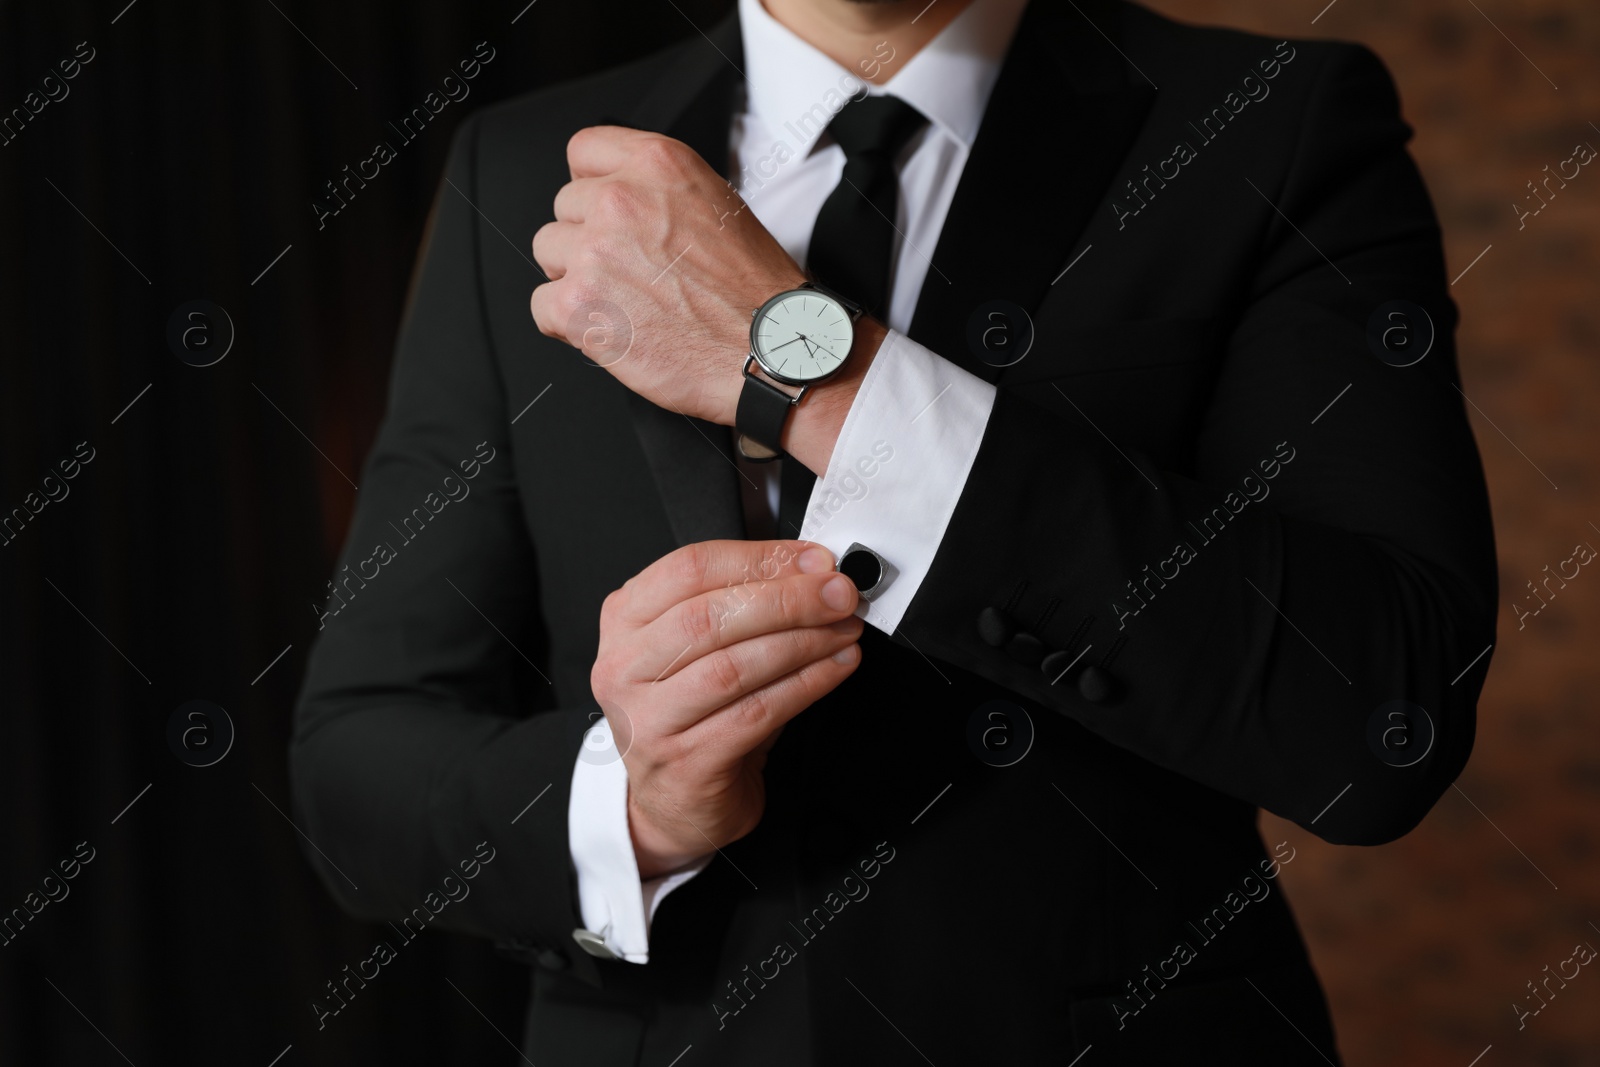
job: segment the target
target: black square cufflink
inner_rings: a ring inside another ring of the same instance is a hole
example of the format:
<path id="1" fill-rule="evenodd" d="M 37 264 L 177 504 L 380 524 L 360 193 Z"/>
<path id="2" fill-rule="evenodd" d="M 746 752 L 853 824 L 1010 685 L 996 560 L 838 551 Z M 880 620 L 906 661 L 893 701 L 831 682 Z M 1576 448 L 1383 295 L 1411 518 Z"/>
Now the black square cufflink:
<path id="1" fill-rule="evenodd" d="M 883 592 L 892 581 L 897 572 L 882 556 L 861 543 L 852 543 L 839 560 L 838 571 L 852 580 L 863 600 L 871 601 Z"/>

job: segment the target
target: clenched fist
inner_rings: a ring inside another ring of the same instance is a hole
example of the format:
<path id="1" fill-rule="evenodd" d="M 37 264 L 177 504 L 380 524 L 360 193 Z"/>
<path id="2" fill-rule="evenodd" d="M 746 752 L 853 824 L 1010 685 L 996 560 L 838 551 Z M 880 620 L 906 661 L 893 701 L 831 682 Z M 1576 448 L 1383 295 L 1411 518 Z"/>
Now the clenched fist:
<path id="1" fill-rule="evenodd" d="M 529 306 L 540 331 L 584 349 L 588 309 L 619 308 L 632 339 L 625 356 L 585 351 L 631 390 L 662 407 L 724 425 L 732 425 L 749 341 L 750 313 L 770 297 L 805 280 L 804 273 L 723 179 L 687 145 L 659 134 L 612 126 L 581 129 L 567 145 L 572 181 L 559 191 L 553 204 L 555 219 L 535 233 L 532 254 L 551 280 L 534 289 Z"/>
<path id="2" fill-rule="evenodd" d="M 862 622 L 852 614 L 859 598 L 852 581 L 837 572 L 831 552 L 808 541 L 722 541 L 686 545 L 657 561 L 607 597 L 601 609 L 599 648 L 590 683 L 628 769 L 628 821 L 642 879 L 674 871 L 753 831 L 764 813 L 764 759 L 786 723 L 844 681 L 859 665 Z"/>

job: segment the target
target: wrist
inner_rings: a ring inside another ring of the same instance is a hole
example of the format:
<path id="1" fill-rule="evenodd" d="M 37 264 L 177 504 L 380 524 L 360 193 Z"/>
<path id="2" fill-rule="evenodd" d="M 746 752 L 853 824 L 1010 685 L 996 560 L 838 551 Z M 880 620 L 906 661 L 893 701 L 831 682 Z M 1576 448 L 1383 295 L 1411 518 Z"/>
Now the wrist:
<path id="1" fill-rule="evenodd" d="M 684 868 L 702 858 L 704 853 L 693 853 L 683 849 L 668 835 L 660 831 L 648 814 L 636 804 L 630 782 L 627 806 L 629 832 L 641 881 L 648 881 Z"/>
<path id="2" fill-rule="evenodd" d="M 855 324 L 852 348 L 838 374 L 812 387 L 801 401 L 795 405 L 786 423 L 780 445 L 786 454 L 804 465 L 819 477 L 825 472 L 845 420 L 869 368 L 888 332 L 887 327 L 864 314 Z"/>

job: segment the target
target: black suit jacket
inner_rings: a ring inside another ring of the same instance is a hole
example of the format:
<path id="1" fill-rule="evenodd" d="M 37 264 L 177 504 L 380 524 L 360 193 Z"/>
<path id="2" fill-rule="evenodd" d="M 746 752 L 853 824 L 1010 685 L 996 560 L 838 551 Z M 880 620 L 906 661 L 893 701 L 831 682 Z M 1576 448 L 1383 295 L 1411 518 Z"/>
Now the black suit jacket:
<path id="1" fill-rule="evenodd" d="M 893 640 L 868 628 L 859 672 L 792 723 L 770 757 L 768 815 L 657 912 L 645 967 L 579 953 L 565 808 L 582 730 L 598 715 L 588 685 L 603 597 L 677 545 L 744 534 L 728 431 L 651 406 L 531 324 L 529 241 L 568 175 L 563 146 L 578 127 L 611 120 L 673 133 L 722 166 L 741 57 L 735 18 L 645 61 L 479 112 L 457 134 L 408 305 L 384 425 L 367 464 L 339 583 L 308 669 L 291 757 L 296 806 L 330 890 L 355 914 L 398 921 L 486 841 L 495 858 L 431 922 L 491 939 L 534 967 L 524 1052 L 535 1063 L 710 1064 L 1069 1063 L 1092 1044 L 1094 1063 L 1336 1059 L 1326 1008 L 1284 898 L 1295 846 L 1259 839 L 1258 807 L 1333 843 L 1381 844 L 1412 828 L 1465 764 L 1482 680 L 1498 605 L 1487 497 L 1458 387 L 1440 237 L 1386 70 L 1367 49 L 1183 26 L 1126 3 L 1031 4 L 1001 74 L 936 248 L 909 336 L 998 385 L 992 420 L 933 565 Z M 967 337 L 974 311 L 995 298 L 1026 308 L 1037 333 L 1027 358 L 1002 370 L 977 359 Z M 1394 299 L 1423 307 L 1438 333 L 1426 358 L 1403 369 L 1379 361 L 1365 337 L 1374 310 Z M 982 762 L 969 741 L 975 713 L 997 698 L 1025 709 L 1034 735 L 1026 757 L 1008 768 Z M 1382 706 L 1397 699 L 1422 707 L 1397 739 Z M 1066 678 L 1038 666 L 1054 651 L 1085 655 Z"/>

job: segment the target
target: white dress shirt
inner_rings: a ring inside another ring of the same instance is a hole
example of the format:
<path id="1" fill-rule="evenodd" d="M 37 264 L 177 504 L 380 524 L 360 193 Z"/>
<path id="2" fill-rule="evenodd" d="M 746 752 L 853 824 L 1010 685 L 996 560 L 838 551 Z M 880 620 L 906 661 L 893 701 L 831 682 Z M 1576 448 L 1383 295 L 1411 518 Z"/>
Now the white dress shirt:
<path id="1" fill-rule="evenodd" d="M 772 18 L 757 0 L 738 0 L 746 80 L 745 102 L 732 123 L 731 146 L 737 188 L 751 211 L 797 261 L 804 264 L 814 221 L 843 174 L 844 156 L 824 128 L 850 97 L 885 92 L 911 104 L 930 121 L 901 152 L 892 282 L 885 337 L 849 409 L 826 471 L 817 481 L 800 530 L 778 530 L 777 537 L 817 541 L 839 556 L 853 541 L 870 546 L 895 568 L 893 580 L 870 604 L 863 600 L 856 614 L 888 634 L 895 630 L 927 573 L 976 457 L 994 399 L 995 387 L 905 337 L 931 265 L 931 257 L 1025 0 L 976 0 L 909 60 L 884 43 L 862 57 L 854 71 L 841 66 Z M 649 923 L 664 896 L 703 869 L 710 856 L 690 868 L 641 883 L 628 827 L 626 770 L 603 720 L 590 729 L 574 769 L 568 813 L 570 843 L 583 922 L 621 960 L 647 963 Z M 767 506 L 778 513 L 778 462 L 743 467 L 764 482 Z M 860 76 L 881 68 L 887 80 L 874 86 Z"/>

